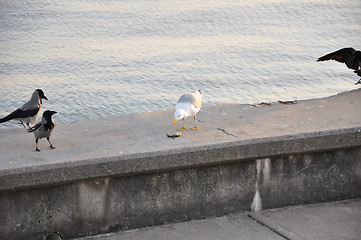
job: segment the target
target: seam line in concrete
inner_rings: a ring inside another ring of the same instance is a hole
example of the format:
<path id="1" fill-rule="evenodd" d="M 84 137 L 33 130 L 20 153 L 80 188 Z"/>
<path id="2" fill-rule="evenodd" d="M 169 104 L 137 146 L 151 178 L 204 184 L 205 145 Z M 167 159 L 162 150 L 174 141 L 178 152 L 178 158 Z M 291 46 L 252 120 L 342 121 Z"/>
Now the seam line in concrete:
<path id="1" fill-rule="evenodd" d="M 283 238 L 287 240 L 293 240 L 282 233 L 282 232 L 278 230 L 274 227 L 271 226 L 267 224 L 261 220 L 255 217 L 251 214 L 246 215 L 251 219 L 253 220 L 260 225 L 266 228 Z"/>

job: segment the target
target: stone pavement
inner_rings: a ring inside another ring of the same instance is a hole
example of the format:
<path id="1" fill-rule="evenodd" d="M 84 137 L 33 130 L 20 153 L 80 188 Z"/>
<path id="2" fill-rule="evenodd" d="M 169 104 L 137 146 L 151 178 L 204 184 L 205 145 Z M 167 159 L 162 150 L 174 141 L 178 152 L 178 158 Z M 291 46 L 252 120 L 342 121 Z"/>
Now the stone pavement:
<path id="1" fill-rule="evenodd" d="M 142 229 L 126 231 L 122 232 L 77 239 L 78 240 L 147 240 L 153 239 L 162 240 L 170 239 L 175 240 L 229 240 L 240 239 L 244 240 L 265 239 L 289 239 L 293 240 L 310 239 L 324 240 L 361 239 L 361 199 L 349 200 L 327 203 L 298 206 L 276 209 L 267 210 L 242 214 L 233 214 L 217 218 L 209 218 L 204 220 L 173 224 Z"/>

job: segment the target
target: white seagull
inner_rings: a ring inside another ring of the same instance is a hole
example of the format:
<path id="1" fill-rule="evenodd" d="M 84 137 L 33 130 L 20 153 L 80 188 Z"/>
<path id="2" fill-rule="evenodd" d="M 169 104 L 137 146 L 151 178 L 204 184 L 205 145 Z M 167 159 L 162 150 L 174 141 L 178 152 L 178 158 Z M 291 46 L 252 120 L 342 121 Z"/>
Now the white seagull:
<path id="1" fill-rule="evenodd" d="M 199 111 L 201 107 L 202 96 L 200 88 L 199 90 L 197 90 L 193 93 L 185 94 L 180 97 L 176 105 L 176 112 L 175 110 L 174 115 L 175 121 L 174 119 L 173 126 L 178 120 L 183 119 L 183 127 L 177 130 L 182 130 L 180 131 L 186 130 L 185 125 L 185 118 L 189 117 L 190 116 L 194 116 L 195 127 L 191 128 L 193 130 L 197 130 L 198 128 L 196 122 L 196 115 Z"/>
<path id="2" fill-rule="evenodd" d="M 7 116 L 1 119 L 0 118 L 0 123 L 2 123 L 13 119 L 18 120 L 21 122 L 25 129 L 25 127 L 24 122 L 30 129 L 33 128 L 29 125 L 34 125 L 42 108 L 42 99 L 44 99 L 48 100 L 44 93 L 41 89 L 38 89 L 33 92 L 31 99 L 19 108 L 11 113 Z"/>

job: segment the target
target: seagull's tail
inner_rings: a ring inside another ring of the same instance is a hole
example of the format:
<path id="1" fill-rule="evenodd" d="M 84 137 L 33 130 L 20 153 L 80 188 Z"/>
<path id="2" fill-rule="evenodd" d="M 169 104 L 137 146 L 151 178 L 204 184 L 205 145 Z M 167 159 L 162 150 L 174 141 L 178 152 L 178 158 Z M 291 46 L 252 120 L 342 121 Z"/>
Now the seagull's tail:
<path id="1" fill-rule="evenodd" d="M 202 94 L 201 90 L 202 92 L 205 88 L 204 84 L 203 86 L 202 86 L 197 90 Z"/>

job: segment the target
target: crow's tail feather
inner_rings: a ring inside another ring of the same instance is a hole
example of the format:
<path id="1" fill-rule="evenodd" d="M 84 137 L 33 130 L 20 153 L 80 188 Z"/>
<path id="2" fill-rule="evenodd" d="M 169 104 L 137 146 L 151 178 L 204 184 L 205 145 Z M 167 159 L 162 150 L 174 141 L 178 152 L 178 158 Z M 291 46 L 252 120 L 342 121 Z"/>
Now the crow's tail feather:
<path id="1" fill-rule="evenodd" d="M 17 118 L 18 112 L 21 110 L 19 109 L 16 110 L 8 115 L 8 116 L 5 117 L 0 119 L 0 123 L 1 123 Z"/>

